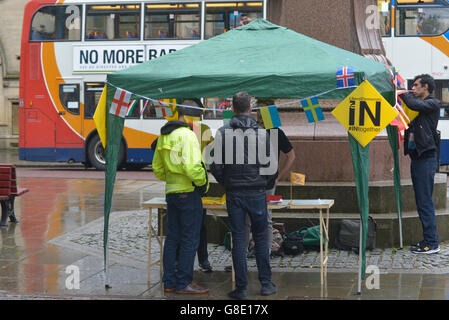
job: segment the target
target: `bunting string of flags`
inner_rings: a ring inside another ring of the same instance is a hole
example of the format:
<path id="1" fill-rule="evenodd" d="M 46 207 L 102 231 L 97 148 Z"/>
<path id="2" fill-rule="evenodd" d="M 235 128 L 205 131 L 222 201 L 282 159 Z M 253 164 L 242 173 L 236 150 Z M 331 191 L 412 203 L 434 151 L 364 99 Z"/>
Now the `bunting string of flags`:
<path id="1" fill-rule="evenodd" d="M 146 101 L 141 113 L 142 114 L 147 107 L 150 101 L 155 102 L 169 106 L 174 106 L 178 107 L 179 106 L 187 108 L 198 109 L 203 110 L 205 109 L 201 107 L 191 106 L 169 102 L 162 101 L 157 99 L 155 99 L 142 95 L 134 93 L 131 93 L 127 91 L 108 82 L 106 84 L 111 86 L 121 91 L 125 91 L 133 95 Z M 347 87 L 341 88 L 335 88 L 319 93 L 315 95 L 303 98 L 296 99 L 296 100 L 268 106 L 266 107 L 278 107 L 286 105 L 301 103 L 301 101 L 313 98 L 317 98 L 324 95 L 340 89 L 357 88 L 356 84 Z M 207 109 L 211 111 L 217 110 L 215 111 L 221 112 L 227 109 L 222 107 L 215 109 L 213 108 Z M 254 107 L 253 110 L 257 110 L 262 107 Z M 128 106 L 130 100 L 128 98 Z"/>
<path id="2" fill-rule="evenodd" d="M 342 67 L 337 69 L 336 75 L 337 87 L 321 93 L 312 96 L 278 104 L 264 107 L 253 107 L 253 110 L 260 110 L 264 123 L 266 129 L 281 127 L 281 123 L 277 108 L 286 105 L 299 103 L 304 110 L 309 123 L 325 120 L 321 107 L 318 100 L 318 97 L 332 92 L 339 89 L 356 88 L 354 80 L 354 72 L 353 67 Z M 132 94 L 139 98 L 145 99 L 145 103 L 140 113 L 141 116 L 147 108 L 150 102 L 156 102 L 155 107 L 156 115 L 158 118 L 173 117 L 173 107 L 183 106 L 181 107 L 204 110 L 200 107 L 183 105 L 150 98 L 145 96 L 129 92 L 110 83 L 106 83 L 116 89 L 113 102 L 111 106 L 110 112 L 119 116 L 124 117 L 131 114 L 133 109 L 136 104 L 137 98 L 129 102 Z M 222 112 L 229 110 L 230 102 L 227 100 L 216 109 L 211 108 L 207 110 Z M 224 123 L 229 121 L 226 117 Z M 119 106 L 122 108 L 117 111 Z"/>

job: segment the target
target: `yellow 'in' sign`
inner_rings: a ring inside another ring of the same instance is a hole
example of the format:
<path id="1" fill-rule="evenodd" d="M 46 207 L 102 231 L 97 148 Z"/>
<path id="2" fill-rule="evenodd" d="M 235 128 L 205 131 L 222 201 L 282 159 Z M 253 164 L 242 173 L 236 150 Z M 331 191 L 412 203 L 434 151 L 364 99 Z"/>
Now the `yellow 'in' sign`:
<path id="1" fill-rule="evenodd" d="M 394 119 L 398 116 L 398 112 L 389 104 L 367 80 L 366 80 L 358 87 L 335 108 L 332 113 L 337 119 L 360 144 L 364 147 L 378 134 Z"/>

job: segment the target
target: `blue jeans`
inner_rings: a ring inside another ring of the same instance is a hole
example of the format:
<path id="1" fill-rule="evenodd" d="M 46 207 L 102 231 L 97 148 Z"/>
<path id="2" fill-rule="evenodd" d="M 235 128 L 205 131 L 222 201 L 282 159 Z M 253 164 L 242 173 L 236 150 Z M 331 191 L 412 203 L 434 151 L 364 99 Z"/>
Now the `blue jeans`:
<path id="1" fill-rule="evenodd" d="M 262 190 L 239 190 L 227 191 L 226 196 L 227 209 L 229 218 L 229 223 L 232 235 L 232 256 L 235 275 L 236 288 L 239 290 L 246 290 L 248 285 L 247 274 L 247 262 L 246 258 L 247 252 L 246 216 L 248 215 L 251 221 L 251 229 L 255 243 L 255 250 L 259 279 L 262 285 L 271 283 L 271 271 L 269 255 L 269 248 L 267 244 L 267 215 L 266 192 L 263 188 Z"/>
<path id="2" fill-rule="evenodd" d="M 198 249 L 197 251 L 198 261 L 200 265 L 208 264 L 209 263 L 208 258 L 208 247 L 207 249 L 208 241 L 207 235 L 206 220 L 207 213 L 206 209 L 203 209 L 202 224 L 201 223 L 200 236 Z"/>
<path id="3" fill-rule="evenodd" d="M 418 213 L 422 224 L 424 241 L 427 246 L 438 246 L 439 241 L 437 236 L 436 219 L 434 205 L 432 197 L 434 185 L 434 177 L 437 170 L 437 166 L 436 151 L 431 151 L 423 154 L 418 158 L 412 156 L 411 167 L 411 176 L 415 195 L 415 199 Z"/>
<path id="4" fill-rule="evenodd" d="M 190 192 L 188 193 L 175 193 L 166 195 L 167 207 L 167 235 L 164 243 L 163 258 L 163 282 L 165 288 L 170 288 L 183 289 L 192 282 L 194 261 L 199 242 L 201 225 L 203 216 L 203 210 L 201 196 L 196 192 Z M 179 261 L 176 267 L 176 260 Z"/>

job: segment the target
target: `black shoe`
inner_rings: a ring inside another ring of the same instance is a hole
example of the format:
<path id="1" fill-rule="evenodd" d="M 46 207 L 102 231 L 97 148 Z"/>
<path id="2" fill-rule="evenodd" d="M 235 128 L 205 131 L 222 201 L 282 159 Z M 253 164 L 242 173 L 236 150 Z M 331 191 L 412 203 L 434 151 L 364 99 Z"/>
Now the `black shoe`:
<path id="1" fill-rule="evenodd" d="M 436 246 L 429 246 L 423 243 L 419 243 L 421 244 L 417 247 L 413 247 L 411 248 L 411 252 L 417 254 L 419 253 L 430 254 L 438 253 L 440 251 L 440 247 L 438 245 Z"/>
<path id="2" fill-rule="evenodd" d="M 232 272 L 233 266 L 231 265 L 227 266 L 225 266 L 224 270 L 227 272 Z"/>
<path id="3" fill-rule="evenodd" d="M 411 244 L 410 247 L 411 248 L 421 247 L 422 245 L 423 243 L 424 245 L 424 240 L 422 240 L 414 244 Z"/>
<path id="4" fill-rule="evenodd" d="M 240 290 L 236 289 L 228 293 L 228 297 L 233 298 L 231 299 L 244 300 L 248 300 L 247 291 L 248 290 Z"/>
<path id="5" fill-rule="evenodd" d="M 271 295 L 277 293 L 277 289 L 276 285 L 275 285 L 271 282 L 268 284 L 266 284 L 262 285 L 261 292 L 260 290 L 261 295 L 266 296 Z"/>
<path id="6" fill-rule="evenodd" d="M 213 271 L 213 270 L 209 262 L 204 263 L 200 264 L 199 263 L 199 267 L 202 272 L 209 273 Z"/>

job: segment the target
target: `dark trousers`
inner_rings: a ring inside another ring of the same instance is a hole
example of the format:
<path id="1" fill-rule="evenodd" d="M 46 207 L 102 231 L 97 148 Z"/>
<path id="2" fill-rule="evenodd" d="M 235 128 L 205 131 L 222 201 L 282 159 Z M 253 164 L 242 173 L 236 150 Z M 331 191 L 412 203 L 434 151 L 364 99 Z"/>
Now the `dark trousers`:
<path id="1" fill-rule="evenodd" d="M 251 229 L 255 243 L 255 252 L 259 278 L 261 285 L 271 283 L 271 271 L 269 254 L 269 250 L 267 242 L 267 215 L 266 192 L 263 188 L 263 190 L 249 190 L 227 191 L 226 198 L 227 209 L 229 218 L 229 223 L 232 235 L 232 256 L 235 275 L 236 288 L 239 290 L 246 290 L 248 285 L 247 274 L 247 262 L 246 257 L 247 253 L 246 240 L 246 216 L 248 215 L 251 221 Z"/>
<path id="2" fill-rule="evenodd" d="M 415 199 L 418 213 L 422 224 L 424 241 L 427 246 L 438 246 L 439 242 L 437 232 L 435 211 L 432 197 L 434 185 L 434 177 L 437 170 L 438 163 L 437 162 L 437 155 L 436 151 L 429 151 L 431 152 L 426 152 L 419 157 L 412 157 L 411 166 L 411 176 L 415 195 Z"/>
<path id="3" fill-rule="evenodd" d="M 207 236 L 206 221 L 207 210 L 203 208 L 203 214 L 201 227 L 199 244 L 197 252 L 198 257 L 198 261 L 200 265 L 208 264 L 208 250 L 207 246 L 208 242 Z"/>
<path id="4" fill-rule="evenodd" d="M 199 242 L 199 238 L 203 212 L 201 197 L 198 192 L 192 192 L 188 193 L 175 193 L 166 195 L 167 207 L 167 235 L 164 243 L 163 258 L 163 282 L 165 288 L 172 288 L 183 289 L 192 282 L 194 261 Z"/>

